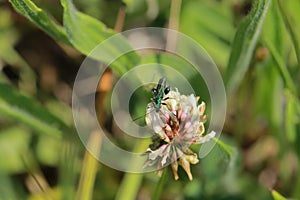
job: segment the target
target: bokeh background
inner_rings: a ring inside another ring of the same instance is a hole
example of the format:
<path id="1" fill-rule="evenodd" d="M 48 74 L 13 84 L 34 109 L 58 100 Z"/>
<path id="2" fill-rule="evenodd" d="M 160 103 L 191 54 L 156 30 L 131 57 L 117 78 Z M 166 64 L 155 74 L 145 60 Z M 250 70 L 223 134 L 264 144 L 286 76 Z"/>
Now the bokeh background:
<path id="1" fill-rule="evenodd" d="M 98 162 L 86 151 L 77 134 L 72 117 L 72 89 L 76 74 L 84 58 L 95 45 L 117 32 L 140 27 L 162 27 L 175 29 L 191 37 L 205 48 L 217 65 L 223 77 L 227 93 L 227 109 L 226 120 L 221 138 L 224 146 L 216 145 L 212 152 L 197 164 L 192 166 L 193 181 L 189 181 L 184 171 L 180 168 L 178 181 L 174 180 L 170 168 L 163 184 L 160 199 L 269 199 L 300 198 L 300 175 L 299 171 L 300 143 L 299 117 L 300 113 L 299 95 L 300 67 L 300 2 L 296 0 L 265 0 L 259 1 L 239 0 L 89 0 L 72 2 L 68 0 L 0 0 L 0 195 L 0 199 L 151 199 L 157 192 L 157 186 L 160 179 L 155 173 L 137 174 L 124 173 L 110 168 Z M 99 122 L 105 127 L 110 138 L 121 147 L 141 152 L 147 147 L 147 141 L 142 144 L 146 147 L 136 146 L 138 141 L 127 136 L 115 126 L 109 106 L 110 96 L 113 85 L 122 74 L 139 63 L 156 61 L 185 71 L 188 63 L 171 55 L 161 55 L 157 52 L 136 52 L 113 64 L 100 80 L 96 96 L 96 106 Z M 151 92 L 148 86 L 138 89 L 131 102 L 132 118 L 145 114 L 145 106 L 151 98 Z M 209 117 L 209 97 L 202 80 L 196 74 L 185 72 L 196 93 L 208 104 L 207 113 Z M 92 134 L 95 148 L 99 148 L 101 138 Z"/>

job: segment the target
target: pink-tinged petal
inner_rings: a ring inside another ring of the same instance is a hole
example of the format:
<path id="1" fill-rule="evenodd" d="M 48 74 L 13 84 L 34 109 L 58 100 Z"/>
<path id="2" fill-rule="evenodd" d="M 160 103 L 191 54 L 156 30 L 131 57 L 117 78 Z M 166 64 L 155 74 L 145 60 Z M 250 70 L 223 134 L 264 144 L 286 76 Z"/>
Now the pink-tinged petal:
<path id="1" fill-rule="evenodd" d="M 163 153 L 162 162 L 161 160 L 161 164 L 163 167 L 166 163 L 167 159 L 169 155 L 170 149 L 170 145 L 166 145 L 168 146 L 166 147 L 164 152 Z"/>
<path id="2" fill-rule="evenodd" d="M 181 121 L 185 121 L 187 117 L 187 113 L 186 112 L 182 112 L 181 115 Z"/>
<path id="3" fill-rule="evenodd" d="M 168 146 L 165 144 L 163 145 L 156 150 L 152 151 L 149 147 L 147 150 L 148 151 L 150 151 L 149 155 L 148 155 L 150 160 L 154 160 L 158 157 L 162 157 L 162 156 L 164 149 Z"/>
<path id="4" fill-rule="evenodd" d="M 191 129 L 189 128 L 193 126 L 192 125 L 191 121 L 187 121 L 185 124 L 184 129 Z"/>
<path id="5" fill-rule="evenodd" d="M 164 129 L 164 130 L 169 132 L 172 131 L 172 127 L 171 129 L 170 125 L 167 124 Z"/>
<path id="6" fill-rule="evenodd" d="M 175 180 L 179 179 L 178 172 L 178 164 L 181 165 L 186 172 L 190 180 L 193 179 L 190 168 L 190 164 L 195 164 L 199 162 L 197 155 L 189 149 L 189 145 L 196 143 L 205 143 L 215 136 L 215 131 L 203 136 L 205 129 L 203 124 L 206 120 L 206 115 L 204 115 L 206 105 L 203 101 L 198 107 L 197 104 L 200 98 L 201 97 L 196 97 L 192 94 L 188 96 L 180 94 L 176 88 L 176 91 L 171 91 L 166 95 L 169 99 L 164 101 L 161 107 L 160 112 L 156 112 L 152 103 L 148 104 L 146 120 L 147 125 L 154 130 L 154 132 L 167 144 L 164 144 L 154 151 L 149 151 L 147 163 L 151 165 L 165 166 L 170 161 L 175 161 L 171 164 Z M 153 143 L 156 144 L 154 139 Z"/>

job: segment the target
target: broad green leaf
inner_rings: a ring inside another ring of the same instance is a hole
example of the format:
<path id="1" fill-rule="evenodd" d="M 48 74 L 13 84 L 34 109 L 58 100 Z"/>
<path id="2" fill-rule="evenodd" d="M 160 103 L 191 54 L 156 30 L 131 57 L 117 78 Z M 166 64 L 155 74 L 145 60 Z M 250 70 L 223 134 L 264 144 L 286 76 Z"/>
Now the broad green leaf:
<path id="1" fill-rule="evenodd" d="M 0 83 L 0 116 L 9 118 L 27 125 L 38 132 L 52 136 L 58 137 L 62 137 L 62 129 L 66 127 L 63 122 L 52 114 L 46 109 L 40 106 L 37 102 L 32 99 L 21 94 L 15 89 L 10 86 Z"/>
<path id="2" fill-rule="evenodd" d="M 9 1 L 17 12 L 18 12 L 27 18 L 35 24 L 40 28 L 51 36 L 56 39 L 64 42 L 68 44 L 69 44 L 69 41 L 66 35 L 65 31 L 63 27 L 59 25 L 52 19 L 40 8 L 35 5 L 32 1 L 28 0 L 9 0 Z"/>
<path id="3" fill-rule="evenodd" d="M 252 56 L 256 46 L 256 44 L 262 28 L 266 14 L 268 10 L 271 0 L 260 0 L 255 3 L 251 12 L 247 18 L 242 22 L 237 31 L 235 35 L 234 41 L 232 46 L 232 50 L 227 68 L 225 76 L 225 84 L 227 91 L 229 95 L 238 87 L 242 80 L 249 67 Z"/>
<path id="4" fill-rule="evenodd" d="M 285 200 L 287 199 L 275 190 L 273 190 L 271 191 L 273 199 L 276 200 Z"/>
<path id="5" fill-rule="evenodd" d="M 101 22 L 85 14 L 78 11 L 73 4 L 71 0 L 62 0 L 61 2 L 64 9 L 63 19 L 67 32 L 69 38 L 74 47 L 84 54 L 89 55 L 95 47 L 97 47 L 103 41 L 102 49 L 96 49 L 97 53 L 91 54 L 92 57 L 96 59 L 107 63 L 121 56 L 118 60 L 111 64 L 113 68 L 120 74 L 124 74 L 128 70 L 133 67 L 139 62 L 139 58 L 135 52 L 122 56 L 124 51 L 133 51 L 132 47 L 129 44 L 123 36 L 114 37 L 114 39 L 109 42 L 105 42 L 104 41 L 115 34 L 114 30 L 109 29 Z"/>

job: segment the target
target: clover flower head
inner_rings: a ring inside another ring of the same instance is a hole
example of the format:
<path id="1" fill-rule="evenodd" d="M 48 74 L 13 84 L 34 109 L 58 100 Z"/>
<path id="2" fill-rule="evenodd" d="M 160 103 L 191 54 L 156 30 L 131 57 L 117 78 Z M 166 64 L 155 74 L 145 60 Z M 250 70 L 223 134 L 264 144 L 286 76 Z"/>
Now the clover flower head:
<path id="1" fill-rule="evenodd" d="M 147 113 L 146 118 L 146 122 L 149 127 L 154 130 L 155 134 L 152 139 L 152 143 L 147 150 L 148 158 L 145 163 L 145 166 L 151 166 L 155 165 L 160 169 L 171 163 L 172 168 L 175 180 L 179 179 L 178 172 L 178 165 L 181 165 L 186 172 L 190 180 L 192 180 L 192 175 L 190 169 L 190 164 L 195 164 L 199 162 L 197 154 L 190 150 L 189 147 L 192 144 L 201 144 L 209 141 L 213 137 L 215 136 L 215 132 L 204 135 L 205 130 L 204 125 L 207 116 L 204 114 L 205 108 L 205 103 L 202 101 L 198 106 L 197 103 L 200 98 L 196 97 L 192 94 L 188 96 L 180 94 L 177 89 L 171 91 L 163 98 L 166 99 L 161 105 L 161 109 L 157 112 L 154 108 L 153 102 L 149 103 L 146 110 Z"/>

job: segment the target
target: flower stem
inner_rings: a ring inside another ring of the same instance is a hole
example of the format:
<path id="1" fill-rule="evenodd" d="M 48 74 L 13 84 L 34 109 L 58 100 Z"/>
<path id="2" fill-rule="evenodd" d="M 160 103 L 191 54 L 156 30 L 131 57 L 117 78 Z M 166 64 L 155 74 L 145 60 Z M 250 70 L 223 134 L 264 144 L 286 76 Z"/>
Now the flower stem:
<path id="1" fill-rule="evenodd" d="M 161 193 L 166 179 L 167 169 L 167 168 L 166 166 L 163 170 L 161 177 L 157 185 L 156 186 L 155 190 L 152 197 L 152 200 L 159 200 L 160 198 Z"/>
<path id="2" fill-rule="evenodd" d="M 138 192 L 141 185 L 142 184 L 143 174 L 126 173 L 121 183 L 115 198 L 117 200 L 127 200 L 136 199 L 137 197 Z M 147 146 L 149 142 L 150 141 L 145 140 L 137 143 L 136 143 L 133 151 L 136 152 L 140 152 L 144 150 Z M 137 164 L 135 160 L 128 161 L 133 165 L 135 165 Z"/>
<path id="3" fill-rule="evenodd" d="M 87 200 L 92 199 L 93 195 L 93 191 L 96 178 L 96 175 L 99 167 L 99 163 L 97 159 L 87 150 L 86 151 L 84 157 L 80 179 L 76 196 L 76 200 L 86 199 Z M 101 147 L 101 135 L 99 132 L 95 131 L 93 132 L 92 132 L 89 139 L 88 146 L 89 146 L 91 151 L 97 155 L 100 151 Z"/>

